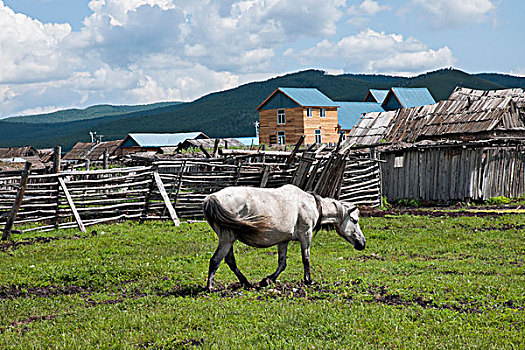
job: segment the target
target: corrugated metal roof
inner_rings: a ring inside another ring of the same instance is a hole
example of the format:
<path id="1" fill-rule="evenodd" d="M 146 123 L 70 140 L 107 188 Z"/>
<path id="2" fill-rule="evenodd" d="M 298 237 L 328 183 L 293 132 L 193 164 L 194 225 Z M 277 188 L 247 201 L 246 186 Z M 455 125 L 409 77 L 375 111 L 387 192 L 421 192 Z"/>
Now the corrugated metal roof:
<path id="1" fill-rule="evenodd" d="M 328 97 L 315 88 L 282 88 L 278 88 L 278 89 L 296 102 L 303 107 L 337 107 L 339 104 L 333 101 Z"/>
<path id="2" fill-rule="evenodd" d="M 234 138 L 236 139 L 246 146 L 253 146 L 251 145 L 258 146 L 259 144 L 259 137 L 238 137 Z"/>
<path id="3" fill-rule="evenodd" d="M 129 140 L 133 140 L 137 146 L 142 147 L 155 147 L 176 146 L 187 139 L 194 139 L 199 137 L 208 138 L 204 133 L 200 132 L 190 132 L 186 133 L 171 133 L 173 134 L 165 133 L 129 133 L 125 140 L 126 146 L 128 146 Z"/>
<path id="4" fill-rule="evenodd" d="M 384 110 L 379 103 L 369 102 L 338 102 L 339 106 L 338 111 L 338 122 L 342 129 L 348 130 L 354 127 L 363 113 L 378 112 L 383 112 Z"/>
<path id="5" fill-rule="evenodd" d="M 385 97 L 384 103 L 387 98 L 391 98 L 390 94 L 394 94 L 403 107 L 404 108 L 409 108 L 419 106 L 434 104 L 436 103 L 434 99 L 430 93 L 427 88 L 412 88 L 392 87 L 389 92 L 388 97 Z"/>
<path id="6" fill-rule="evenodd" d="M 389 90 L 370 89 L 367 95 L 368 98 L 368 94 L 372 95 L 377 102 L 377 103 L 382 104 L 388 94 Z"/>

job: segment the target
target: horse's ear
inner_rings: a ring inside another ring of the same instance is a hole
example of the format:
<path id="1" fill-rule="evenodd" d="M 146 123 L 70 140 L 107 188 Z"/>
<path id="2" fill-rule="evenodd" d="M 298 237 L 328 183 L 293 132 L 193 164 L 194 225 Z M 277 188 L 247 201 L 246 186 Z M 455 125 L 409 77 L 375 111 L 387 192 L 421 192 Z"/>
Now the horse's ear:
<path id="1" fill-rule="evenodd" d="M 353 212 L 359 208 L 356 205 L 348 203 L 345 203 L 343 204 L 344 206 L 347 210 L 349 214 Z"/>

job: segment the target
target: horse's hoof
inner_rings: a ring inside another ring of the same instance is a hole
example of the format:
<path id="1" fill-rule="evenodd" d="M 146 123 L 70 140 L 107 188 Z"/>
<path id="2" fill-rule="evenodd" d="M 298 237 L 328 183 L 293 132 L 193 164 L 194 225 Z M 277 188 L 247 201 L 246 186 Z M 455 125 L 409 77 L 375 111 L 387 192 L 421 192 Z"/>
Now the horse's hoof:
<path id="1" fill-rule="evenodd" d="M 262 287 L 266 287 L 273 283 L 274 282 L 273 279 L 272 279 L 268 277 L 265 278 L 264 278 L 260 281 L 259 286 Z"/>

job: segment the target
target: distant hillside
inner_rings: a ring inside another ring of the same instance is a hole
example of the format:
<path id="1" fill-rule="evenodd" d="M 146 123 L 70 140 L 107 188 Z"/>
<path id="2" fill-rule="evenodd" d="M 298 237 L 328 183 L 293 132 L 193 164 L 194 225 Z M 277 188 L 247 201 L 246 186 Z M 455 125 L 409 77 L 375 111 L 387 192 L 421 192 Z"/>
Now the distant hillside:
<path id="1" fill-rule="evenodd" d="M 127 113 L 74 121 L 37 123 L 18 122 L 22 119 L 13 118 L 8 121 L 0 121 L 0 147 L 31 145 L 35 147 L 50 147 L 60 144 L 65 151 L 79 141 L 89 141 L 89 130 L 105 135 L 103 140 L 113 140 L 123 138 L 130 132 L 178 132 L 201 131 L 212 137 L 230 137 L 255 135 L 254 122 L 259 118 L 255 108 L 278 87 L 315 87 L 334 100 L 362 101 L 370 88 L 387 89 L 393 86 L 420 87 L 428 87 L 436 100 L 446 99 L 456 86 L 461 86 L 479 89 L 498 89 L 523 86 L 523 78 L 493 74 L 483 74 L 471 75 L 458 70 L 444 69 L 410 78 L 379 75 L 347 74 L 337 76 L 329 75 L 317 70 L 308 70 L 273 78 L 265 81 L 249 83 L 230 90 L 210 94 L 189 103 L 178 104 Z"/>
<path id="2" fill-rule="evenodd" d="M 176 105 L 182 102 L 161 102 L 157 103 L 144 105 L 131 105 L 133 106 L 123 105 L 118 106 L 112 105 L 97 105 L 82 109 L 70 109 L 62 110 L 50 113 L 25 116 L 16 116 L 3 119 L 2 121 L 18 123 L 60 123 L 99 118 L 109 116 L 113 116 L 144 111 Z"/>
<path id="3" fill-rule="evenodd" d="M 511 76 L 511 75 L 492 73 L 482 73 L 480 74 L 475 74 L 475 76 L 485 80 L 491 81 L 500 85 L 507 87 L 513 87 L 525 89 L 525 77 Z"/>

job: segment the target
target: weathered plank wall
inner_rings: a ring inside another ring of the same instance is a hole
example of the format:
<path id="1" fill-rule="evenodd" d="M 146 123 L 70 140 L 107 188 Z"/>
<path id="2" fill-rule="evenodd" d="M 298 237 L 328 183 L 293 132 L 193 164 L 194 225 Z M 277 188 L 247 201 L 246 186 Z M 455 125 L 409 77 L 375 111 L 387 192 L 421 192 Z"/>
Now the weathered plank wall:
<path id="1" fill-rule="evenodd" d="M 525 174 L 525 156 L 522 150 L 514 148 L 497 148 L 469 147 L 465 148 L 460 147 L 442 147 L 415 149 L 409 149 L 401 151 L 383 152 L 381 158 L 386 161 L 382 166 L 382 177 L 384 194 L 389 201 L 406 198 L 411 198 L 427 201 L 445 202 L 457 200 L 484 200 L 495 196 L 518 197 L 525 194 L 524 178 Z"/>

